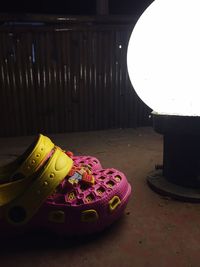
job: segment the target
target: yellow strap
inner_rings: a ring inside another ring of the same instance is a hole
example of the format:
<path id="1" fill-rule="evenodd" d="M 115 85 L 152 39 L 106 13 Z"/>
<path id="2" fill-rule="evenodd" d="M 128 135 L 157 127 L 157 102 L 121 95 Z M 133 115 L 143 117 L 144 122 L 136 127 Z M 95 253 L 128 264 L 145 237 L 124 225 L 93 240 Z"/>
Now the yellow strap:
<path id="1" fill-rule="evenodd" d="M 41 173 L 21 195 L 8 206 L 7 211 L 7 218 L 8 222 L 16 225 L 25 223 L 36 213 L 39 208 L 49 195 L 51 195 L 64 178 L 65 178 L 72 167 L 73 163 L 72 159 L 67 156 L 60 148 L 56 147 L 56 149 L 54 153 L 45 166 Z"/>
<path id="2" fill-rule="evenodd" d="M 52 141 L 47 137 L 40 134 L 39 137 L 38 141 L 35 146 L 34 148 L 29 155 L 24 161 L 16 172 L 21 173 L 26 177 L 32 175 L 42 163 L 45 159 L 46 156 L 51 152 L 54 147 L 54 145 Z"/>
<path id="3" fill-rule="evenodd" d="M 35 142 L 18 158 L 14 161 L 1 167 L 0 168 L 0 181 L 8 181 L 9 178 L 13 177 L 18 174 L 22 176 L 22 177 L 26 177 L 32 175 L 42 163 L 54 147 L 54 145 L 49 138 L 40 134 L 38 139 L 36 143 Z"/>
<path id="4" fill-rule="evenodd" d="M 7 182 L 0 185 L 0 207 L 5 205 L 10 202 L 14 199 L 21 194 L 28 185 L 30 183 L 31 177 L 42 163 L 55 146 L 47 136 L 40 135 L 37 142 L 33 148 L 29 147 L 27 151 L 14 162 L 7 165 L 0 169 L 1 170 L 3 169 L 2 173 L 6 173 L 3 178 L 6 180 L 9 180 L 11 174 L 13 176 L 17 174 L 21 174 L 23 179 L 21 179 L 11 182 Z M 23 161 L 19 168 L 18 164 L 21 158 L 23 158 Z M 8 172 L 11 171 L 11 173 Z"/>

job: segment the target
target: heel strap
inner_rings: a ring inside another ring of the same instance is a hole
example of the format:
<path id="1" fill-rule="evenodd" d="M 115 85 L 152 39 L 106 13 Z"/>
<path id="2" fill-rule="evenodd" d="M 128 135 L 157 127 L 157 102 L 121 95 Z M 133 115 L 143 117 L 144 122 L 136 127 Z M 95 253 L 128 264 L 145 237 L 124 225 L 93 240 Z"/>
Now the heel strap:
<path id="1" fill-rule="evenodd" d="M 5 182 L 7 183 L 11 181 L 21 179 L 19 178 L 24 178 L 33 174 L 43 162 L 48 154 L 49 154 L 54 147 L 55 146 L 51 140 L 47 137 L 40 134 L 37 140 L 37 141 L 30 145 L 28 149 L 20 156 L 14 161 L 5 165 L 0 167 L 0 183 Z"/>
<path id="2" fill-rule="evenodd" d="M 72 159 L 67 156 L 60 148 L 56 147 L 54 153 L 50 159 L 49 159 L 41 173 L 36 178 L 26 189 L 23 193 L 16 198 L 11 204 L 9 204 L 6 210 L 6 217 L 8 222 L 15 225 L 23 224 L 29 221 L 32 217 L 37 211 L 49 195 L 51 195 L 59 184 L 63 181 L 69 172 L 72 167 L 73 163 Z"/>
<path id="3" fill-rule="evenodd" d="M 55 145 L 53 143 L 49 138 L 40 134 L 37 142 L 35 146 L 31 152 L 18 169 L 14 174 L 15 176 L 17 172 L 18 173 L 22 174 L 26 177 L 32 175 L 39 167 L 43 162 L 50 152 L 51 152 Z"/>
<path id="4" fill-rule="evenodd" d="M 51 140 L 47 137 L 40 134 L 36 144 L 31 145 L 23 155 L 13 162 L 2 167 L 1 168 L 1 172 L 4 173 L 5 181 L 4 183 L 0 184 L 0 207 L 5 205 L 10 202 L 22 193 L 24 190 L 30 183 L 32 176 L 39 168 L 43 164 L 50 154 L 54 147 L 54 145 Z"/>

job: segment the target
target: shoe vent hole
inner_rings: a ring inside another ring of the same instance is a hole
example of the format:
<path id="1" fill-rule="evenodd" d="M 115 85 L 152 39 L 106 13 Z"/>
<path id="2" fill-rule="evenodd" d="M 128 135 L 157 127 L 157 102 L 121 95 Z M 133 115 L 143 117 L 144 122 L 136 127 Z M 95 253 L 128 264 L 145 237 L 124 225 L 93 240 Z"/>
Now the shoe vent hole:
<path id="1" fill-rule="evenodd" d="M 99 187 L 97 190 L 98 195 L 102 196 L 101 195 L 105 192 L 105 190 L 103 187 Z"/>
<path id="2" fill-rule="evenodd" d="M 80 188 L 82 192 L 83 192 L 88 189 L 89 186 L 86 184 L 81 184 Z"/>
<path id="3" fill-rule="evenodd" d="M 107 172 L 107 174 L 111 174 L 115 173 L 111 170 Z"/>
<path id="4" fill-rule="evenodd" d="M 66 197 L 67 202 L 70 202 L 76 199 L 76 193 L 73 191 L 72 191 L 68 193 Z"/>
<path id="5" fill-rule="evenodd" d="M 107 187 L 111 188 L 116 184 L 111 180 L 106 183 Z"/>
<path id="6" fill-rule="evenodd" d="M 86 201 L 89 203 L 91 203 L 95 198 L 93 194 L 90 194 L 86 196 Z"/>
<path id="7" fill-rule="evenodd" d="M 105 176 L 100 176 L 98 179 L 102 181 L 103 180 L 105 179 Z"/>
<path id="8" fill-rule="evenodd" d="M 120 182 L 122 180 L 121 176 L 118 175 L 114 177 L 115 181 Z"/>

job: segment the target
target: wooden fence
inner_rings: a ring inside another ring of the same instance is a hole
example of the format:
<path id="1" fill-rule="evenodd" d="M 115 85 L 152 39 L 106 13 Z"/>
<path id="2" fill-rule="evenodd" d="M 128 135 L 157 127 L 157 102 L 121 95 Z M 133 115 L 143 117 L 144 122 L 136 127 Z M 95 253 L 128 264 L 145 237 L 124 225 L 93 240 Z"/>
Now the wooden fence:
<path id="1" fill-rule="evenodd" d="M 133 27 L 135 23 L 135 19 L 124 17 L 77 17 L 29 15 L 17 16 L 9 16 L 4 14 L 0 16 L 0 115 L 1 124 L 0 136 L 29 135 L 39 132 L 48 133 L 56 133 L 74 131 L 84 131 L 104 129 L 133 127 L 151 125 L 149 115 L 151 110 L 141 102 L 132 88 L 127 72 L 126 57 L 128 41 Z"/>

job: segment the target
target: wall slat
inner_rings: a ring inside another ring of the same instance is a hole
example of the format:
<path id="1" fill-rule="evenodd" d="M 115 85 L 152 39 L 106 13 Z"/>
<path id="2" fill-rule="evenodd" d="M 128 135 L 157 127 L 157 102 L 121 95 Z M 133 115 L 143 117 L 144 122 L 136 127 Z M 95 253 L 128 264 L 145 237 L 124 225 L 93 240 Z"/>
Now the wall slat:
<path id="1" fill-rule="evenodd" d="M 151 111 L 138 97 L 132 88 L 127 72 L 126 57 L 128 41 L 135 22 L 122 17 L 117 20 L 113 18 L 103 20 L 86 18 L 66 19 L 59 24 L 55 17 L 50 18 L 46 16 L 40 19 L 42 23 L 36 23 L 39 18 L 33 17 L 26 23 L 16 23 L 14 19 L 4 17 L 5 23 L 0 24 L 0 105 L 1 109 L 0 116 L 1 123 L 0 136 L 28 135 L 40 132 L 49 133 L 96 130 L 103 129 L 133 127 L 151 125 L 149 115 Z"/>

